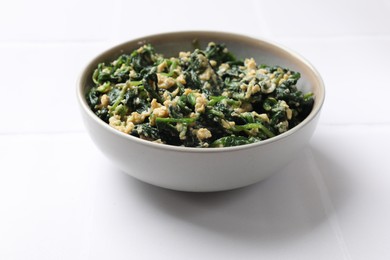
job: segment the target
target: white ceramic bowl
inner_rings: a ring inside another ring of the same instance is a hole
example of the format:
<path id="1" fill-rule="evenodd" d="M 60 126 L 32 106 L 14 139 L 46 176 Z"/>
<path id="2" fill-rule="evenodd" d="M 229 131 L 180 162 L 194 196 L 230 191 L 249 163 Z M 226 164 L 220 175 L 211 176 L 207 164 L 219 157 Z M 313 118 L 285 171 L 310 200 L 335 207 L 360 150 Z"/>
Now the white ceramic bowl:
<path id="1" fill-rule="evenodd" d="M 88 64 L 82 73 L 77 86 L 77 96 L 86 127 L 92 139 L 100 150 L 113 162 L 113 166 L 117 167 L 132 176 L 145 182 L 170 189 L 201 192 L 226 190 L 241 187 L 255 183 L 264 179 L 290 162 L 308 143 L 316 127 L 320 112 L 325 96 L 324 84 L 319 74 L 305 59 L 293 52 L 276 44 L 263 40 L 230 33 L 189 31 L 154 35 L 129 41 L 112 48 L 99 55 Z M 230 51 L 240 58 L 253 57 L 258 63 L 270 65 L 279 65 L 301 73 L 298 87 L 305 91 L 312 91 L 315 95 L 314 107 L 308 117 L 296 127 L 282 134 L 267 140 L 251 144 L 233 147 L 221 148 L 197 148 L 179 147 L 149 142 L 130 135 L 125 134 L 114 129 L 97 117 L 90 109 L 85 98 L 85 93 L 92 84 L 92 74 L 98 63 L 111 61 L 123 53 L 128 53 L 146 43 L 154 44 L 157 52 L 161 52 L 166 56 L 176 56 L 181 50 L 192 50 L 192 43 L 194 39 L 198 40 L 203 48 L 210 41 L 226 44 Z"/>

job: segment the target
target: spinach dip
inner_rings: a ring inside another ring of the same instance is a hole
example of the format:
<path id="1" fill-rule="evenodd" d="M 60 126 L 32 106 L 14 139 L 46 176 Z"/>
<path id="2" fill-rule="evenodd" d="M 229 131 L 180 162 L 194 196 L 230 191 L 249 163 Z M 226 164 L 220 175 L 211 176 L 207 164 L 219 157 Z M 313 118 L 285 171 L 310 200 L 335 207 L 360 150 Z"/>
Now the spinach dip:
<path id="1" fill-rule="evenodd" d="M 279 66 L 271 66 L 258 63 L 252 58 L 241 60 L 235 58 L 225 45 L 210 42 L 204 50 L 184 51 L 178 53 L 178 57 L 167 58 L 156 52 L 152 45 L 147 44 L 128 54 L 124 54 L 109 63 L 99 63 L 92 76 L 94 82 L 86 96 L 89 106 L 97 116 L 114 128 L 121 132 L 154 142 L 185 147 L 227 147 L 248 144 L 271 138 L 287 131 L 301 122 L 311 111 L 314 101 L 313 93 L 302 93 L 296 86 L 301 74 Z"/>

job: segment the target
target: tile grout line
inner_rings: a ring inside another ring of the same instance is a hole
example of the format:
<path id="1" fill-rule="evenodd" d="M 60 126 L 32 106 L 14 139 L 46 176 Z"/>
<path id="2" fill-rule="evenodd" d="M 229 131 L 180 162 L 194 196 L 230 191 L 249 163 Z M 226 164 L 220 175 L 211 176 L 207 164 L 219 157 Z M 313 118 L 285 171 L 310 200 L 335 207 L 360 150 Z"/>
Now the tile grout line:
<path id="1" fill-rule="evenodd" d="M 314 178 L 315 182 L 320 194 L 322 204 L 329 223 L 336 237 L 337 242 L 340 247 L 345 260 L 350 260 L 352 259 L 342 232 L 333 204 L 329 196 L 329 192 L 326 186 L 322 177 L 322 174 L 316 162 L 312 152 L 309 148 L 305 149 L 305 153 L 308 158 L 309 166 L 311 170 L 313 178 Z"/>
<path id="2" fill-rule="evenodd" d="M 76 130 L 62 131 L 58 131 L 54 130 L 52 131 L 43 131 L 15 132 L 8 131 L 6 132 L 1 132 L 0 130 L 0 138 L 3 137 L 13 136 L 38 137 L 47 136 L 45 137 L 56 136 L 75 135 L 88 135 L 87 131 L 85 130 Z"/>
<path id="3" fill-rule="evenodd" d="M 386 127 L 390 126 L 390 122 L 352 122 L 338 123 L 325 122 L 318 124 L 324 126 L 337 127 L 352 126 L 356 126 L 379 127 Z"/>
<path id="4" fill-rule="evenodd" d="M 272 34 L 269 29 L 267 22 L 265 20 L 262 15 L 257 15 L 257 19 L 256 19 L 261 30 L 260 34 L 258 35 L 255 34 L 254 36 L 261 36 L 268 39 L 273 39 Z M 261 4 L 260 6 L 261 1 L 252 0 L 252 3 L 254 7 L 257 10 L 261 10 Z"/>
<path id="5" fill-rule="evenodd" d="M 123 41 L 120 41 L 120 39 L 121 31 L 119 26 L 112 26 L 111 29 L 110 39 L 115 42 L 119 43 Z M 123 11 L 122 13 L 123 5 L 123 1 L 121 0 L 115 0 L 113 1 L 113 5 L 114 11 L 115 11 L 119 13 L 118 15 L 120 19 L 121 20 L 123 21 L 125 17 L 123 17 Z"/>
<path id="6" fill-rule="evenodd" d="M 390 35 L 384 34 L 372 35 L 368 34 L 362 35 L 336 35 L 314 36 L 274 36 L 268 28 L 267 23 L 260 15 L 257 19 L 259 27 L 261 28 L 261 35 L 255 33 L 251 35 L 271 39 L 274 41 L 279 42 L 290 40 L 303 41 L 322 41 L 327 40 L 334 41 L 379 40 L 390 40 Z M 65 39 L 67 38 L 59 39 L 50 39 L 44 40 L 26 39 L 0 40 L 0 47 L 4 47 L 19 45 L 40 45 L 44 46 L 51 45 L 59 45 L 80 44 L 84 45 L 93 44 L 106 44 L 109 46 L 121 43 L 125 40 L 120 40 L 120 32 L 117 28 L 111 32 L 109 39 L 91 39 L 85 38 Z M 256 1 L 252 1 L 254 2 L 254 6 L 258 7 L 259 3 Z M 119 9 L 121 4 L 116 4 Z M 150 35 L 150 33 L 145 34 L 140 36 Z M 165 32 L 173 31 L 169 30 Z"/>
<path id="7" fill-rule="evenodd" d="M 372 40 L 374 41 L 379 40 L 383 41 L 384 40 L 390 40 L 390 35 L 386 34 L 354 34 L 352 35 L 333 35 L 311 36 L 277 36 L 273 37 L 278 41 L 288 41 L 286 40 L 293 41 L 306 41 L 310 42 L 323 41 L 355 41 Z"/>
<path id="8" fill-rule="evenodd" d="M 82 247 L 80 255 L 81 259 L 90 259 L 91 253 L 91 241 L 94 229 L 94 224 L 93 220 L 95 216 L 95 212 L 96 198 L 93 188 L 96 187 L 96 178 L 93 178 L 91 173 L 89 174 L 88 191 L 88 197 L 87 201 L 89 206 L 87 215 L 85 218 L 85 227 L 83 231 L 83 247 Z"/>

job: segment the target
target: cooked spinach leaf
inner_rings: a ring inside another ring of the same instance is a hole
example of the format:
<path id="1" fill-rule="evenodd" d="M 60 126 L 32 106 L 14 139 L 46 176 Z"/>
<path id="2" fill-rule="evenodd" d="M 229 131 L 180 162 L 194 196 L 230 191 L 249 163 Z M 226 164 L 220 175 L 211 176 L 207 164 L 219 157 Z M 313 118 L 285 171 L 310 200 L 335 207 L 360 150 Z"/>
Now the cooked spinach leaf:
<path id="1" fill-rule="evenodd" d="M 178 57 L 165 58 L 162 54 L 156 52 L 152 45 L 146 44 L 128 54 L 123 54 L 113 61 L 98 64 L 92 76 L 93 85 L 86 95 L 87 103 L 98 117 L 120 131 L 150 141 L 171 145 L 191 147 L 227 147 L 248 144 L 271 138 L 287 131 L 298 124 L 308 116 L 314 104 L 314 96 L 311 92 L 303 93 L 297 86 L 301 73 L 278 66 L 258 65 L 253 58 L 237 59 L 224 44 L 211 43 L 201 50 L 198 43 L 192 52 L 180 52 Z"/>

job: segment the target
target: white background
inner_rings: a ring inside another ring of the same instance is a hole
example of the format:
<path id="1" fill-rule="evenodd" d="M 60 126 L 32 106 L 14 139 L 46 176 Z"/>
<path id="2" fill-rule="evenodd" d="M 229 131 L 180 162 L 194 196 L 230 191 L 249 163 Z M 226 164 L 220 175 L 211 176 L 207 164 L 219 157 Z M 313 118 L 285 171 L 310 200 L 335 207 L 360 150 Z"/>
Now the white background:
<path id="1" fill-rule="evenodd" d="M 268 1 L 154 1 L 96 0 L 78 1 L 21 0 L 5 1 L 0 2 L 0 244 L 0 259 L 274 259 L 390 259 L 390 169 L 389 158 L 390 136 L 390 0 Z M 310 144 L 298 158 L 281 171 L 261 183 L 233 191 L 214 193 L 186 193 L 167 190 L 142 183 L 120 171 L 100 153 L 86 134 L 75 97 L 75 83 L 84 65 L 98 53 L 118 43 L 145 35 L 176 30 L 222 30 L 266 38 L 291 48 L 310 60 L 322 75 L 326 85 L 327 96 L 319 124 Z"/>

